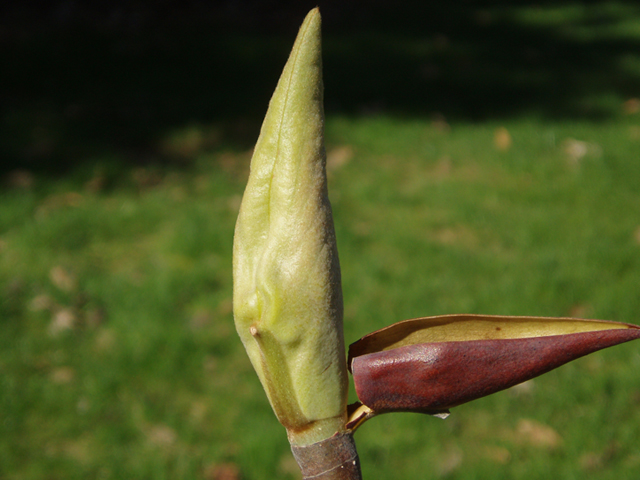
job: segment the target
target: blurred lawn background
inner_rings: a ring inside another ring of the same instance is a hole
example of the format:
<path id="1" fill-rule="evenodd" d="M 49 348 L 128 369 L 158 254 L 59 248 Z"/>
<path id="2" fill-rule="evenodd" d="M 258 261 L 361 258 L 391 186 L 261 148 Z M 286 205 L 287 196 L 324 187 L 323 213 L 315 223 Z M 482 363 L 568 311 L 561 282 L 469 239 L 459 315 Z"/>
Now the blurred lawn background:
<path id="1" fill-rule="evenodd" d="M 283 430 L 274 417 L 234 329 L 232 315 L 231 249 L 234 224 L 260 123 L 303 16 L 316 2 L 225 1 L 206 4 L 31 2 L 2 7 L 0 63 L 4 69 L 0 143 L 0 479 L 161 479 L 248 480 L 300 478 Z M 395 2 L 319 2 L 324 17 L 328 171 L 343 273 L 346 343 L 403 318 L 450 313 L 573 316 L 640 323 L 640 7 L 634 2 Z M 513 389 L 454 409 L 447 421 L 410 413 L 381 416 L 356 433 L 365 479 L 640 479 L 640 352 L 633 342 L 587 357 Z"/>

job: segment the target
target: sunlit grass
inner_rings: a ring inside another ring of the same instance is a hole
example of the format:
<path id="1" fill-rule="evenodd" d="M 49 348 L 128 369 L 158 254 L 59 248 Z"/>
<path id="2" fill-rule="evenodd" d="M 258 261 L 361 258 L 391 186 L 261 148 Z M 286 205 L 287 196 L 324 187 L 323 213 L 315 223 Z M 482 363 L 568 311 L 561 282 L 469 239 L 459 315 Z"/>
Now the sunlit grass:
<path id="1" fill-rule="evenodd" d="M 190 170 L 166 168 L 123 169 L 101 185 L 101 168 L 56 180 L 39 176 L 7 186 L 0 202 L 0 269 L 2 334 L 0 338 L 0 475 L 7 479 L 72 478 L 216 478 L 224 468 L 247 479 L 297 478 L 283 429 L 277 424 L 233 328 L 231 309 L 231 248 L 234 223 L 247 174 L 248 152 L 204 150 Z M 604 123 L 543 121 L 533 118 L 478 124 L 386 117 L 330 118 L 327 128 L 330 186 L 340 250 L 345 294 L 345 331 L 348 344 L 372 330 L 406 318 L 447 313 L 576 316 L 636 322 L 640 317 L 640 191 L 638 115 L 627 115 Z M 447 421 L 410 414 L 389 415 L 373 420 L 356 433 L 366 478 L 590 478 L 595 479 L 634 478 L 640 471 L 635 441 L 640 436 L 638 350 L 634 343 L 590 356 L 519 388 L 457 408 Z"/>

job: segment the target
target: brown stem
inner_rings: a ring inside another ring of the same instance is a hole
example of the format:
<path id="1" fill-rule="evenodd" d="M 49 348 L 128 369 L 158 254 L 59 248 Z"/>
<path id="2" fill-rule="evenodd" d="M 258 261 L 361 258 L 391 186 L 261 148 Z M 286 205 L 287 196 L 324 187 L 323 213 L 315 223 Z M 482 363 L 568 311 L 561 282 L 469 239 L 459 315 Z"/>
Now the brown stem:
<path id="1" fill-rule="evenodd" d="M 292 446 L 292 452 L 302 472 L 303 480 L 362 480 L 359 460 L 354 440 L 351 433 L 338 433 L 329 439 L 306 446 Z"/>

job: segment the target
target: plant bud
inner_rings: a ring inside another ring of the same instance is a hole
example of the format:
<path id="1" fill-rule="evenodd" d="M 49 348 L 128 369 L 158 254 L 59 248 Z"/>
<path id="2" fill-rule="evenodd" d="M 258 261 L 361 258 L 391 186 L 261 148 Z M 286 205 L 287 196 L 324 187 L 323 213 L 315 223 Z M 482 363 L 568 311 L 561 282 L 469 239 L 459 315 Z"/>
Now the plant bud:
<path id="1" fill-rule="evenodd" d="M 634 325 L 612 322 L 563 318 L 509 317 L 474 315 L 448 315 L 403 321 L 367 335 L 350 346 L 349 362 L 359 400 L 367 407 L 366 417 L 393 411 L 410 411 L 437 414 L 447 413 L 450 408 L 518 384 L 592 352 L 640 337 L 640 328 Z"/>
<path id="2" fill-rule="evenodd" d="M 234 316 L 237 330 L 279 420 L 286 427 L 292 444 L 303 445 L 323 440 L 344 429 L 346 417 L 347 374 L 342 327 L 342 298 L 339 264 L 331 208 L 328 198 L 325 167 L 323 95 L 320 26 L 320 13 L 316 7 L 305 19 L 270 103 L 251 162 L 251 171 L 241 206 L 234 237 Z"/>

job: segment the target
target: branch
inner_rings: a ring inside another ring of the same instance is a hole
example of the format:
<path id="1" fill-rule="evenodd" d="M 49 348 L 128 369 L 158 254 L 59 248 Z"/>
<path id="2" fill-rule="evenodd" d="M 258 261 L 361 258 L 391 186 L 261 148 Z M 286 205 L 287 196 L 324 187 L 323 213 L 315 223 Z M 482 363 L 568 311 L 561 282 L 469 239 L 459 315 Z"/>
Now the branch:
<path id="1" fill-rule="evenodd" d="M 355 443 L 351 433 L 338 433 L 331 438 L 306 446 L 292 446 L 292 452 L 303 474 L 303 480 L 362 480 L 360 465 Z"/>

